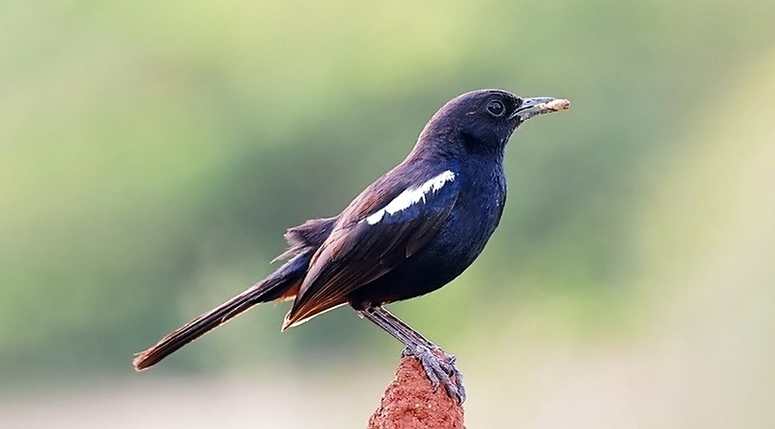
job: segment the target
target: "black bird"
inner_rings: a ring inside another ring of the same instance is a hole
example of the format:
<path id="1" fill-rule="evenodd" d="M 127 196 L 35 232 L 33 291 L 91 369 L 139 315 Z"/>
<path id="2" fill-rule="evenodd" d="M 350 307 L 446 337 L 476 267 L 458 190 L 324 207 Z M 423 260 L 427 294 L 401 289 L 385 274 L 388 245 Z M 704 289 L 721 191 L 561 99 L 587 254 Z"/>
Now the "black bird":
<path id="1" fill-rule="evenodd" d="M 162 338 L 156 345 L 138 354 L 134 360 L 135 370 L 146 369 L 193 340 L 257 304 L 272 301 L 294 300 L 282 326 L 283 330 L 302 323 L 319 314 L 345 304 L 399 340 L 405 347 L 404 353 L 419 359 L 435 390 L 441 382 L 450 396 L 462 402 L 465 397 L 461 376 L 454 363 L 454 359 L 386 310 L 384 304 L 416 297 L 440 288 L 463 272 L 481 252 L 500 220 L 506 197 L 506 180 L 503 169 L 504 148 L 512 133 L 521 123 L 533 116 L 569 108 L 569 101 L 545 97 L 522 98 L 503 90 L 479 90 L 463 94 L 446 103 L 430 120 L 421 133 L 416 144 L 404 161 L 371 184 L 336 217 L 310 220 L 287 231 L 288 250 L 277 258 L 291 258 L 269 276 L 235 297 Z"/>

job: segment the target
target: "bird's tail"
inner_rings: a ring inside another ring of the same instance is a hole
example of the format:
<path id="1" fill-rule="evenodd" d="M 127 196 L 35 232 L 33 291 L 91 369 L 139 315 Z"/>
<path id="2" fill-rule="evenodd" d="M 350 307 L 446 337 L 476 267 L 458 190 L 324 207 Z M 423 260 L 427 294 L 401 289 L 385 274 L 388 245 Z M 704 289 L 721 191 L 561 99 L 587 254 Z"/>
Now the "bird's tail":
<path id="1" fill-rule="evenodd" d="M 185 345 L 247 310 L 256 304 L 281 299 L 289 299 L 295 296 L 307 270 L 313 252 L 305 252 L 299 254 L 279 268 L 270 276 L 214 309 L 199 316 L 161 339 L 157 344 L 146 350 L 137 354 L 133 361 L 134 368 L 139 371 L 149 368 Z"/>

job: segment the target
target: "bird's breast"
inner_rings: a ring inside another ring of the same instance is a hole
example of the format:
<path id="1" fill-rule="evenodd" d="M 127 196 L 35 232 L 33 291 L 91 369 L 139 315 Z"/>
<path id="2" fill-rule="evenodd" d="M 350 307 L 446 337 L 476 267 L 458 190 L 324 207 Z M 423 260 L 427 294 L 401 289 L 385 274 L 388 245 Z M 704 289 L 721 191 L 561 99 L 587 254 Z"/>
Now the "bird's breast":
<path id="1" fill-rule="evenodd" d="M 449 249 L 447 257 L 460 262 L 466 267 L 477 257 L 482 250 L 499 223 L 504 208 L 506 196 L 506 185 L 505 178 L 497 170 L 490 174 L 464 178 L 466 182 L 463 187 L 447 222 L 441 232 L 438 245 Z"/>

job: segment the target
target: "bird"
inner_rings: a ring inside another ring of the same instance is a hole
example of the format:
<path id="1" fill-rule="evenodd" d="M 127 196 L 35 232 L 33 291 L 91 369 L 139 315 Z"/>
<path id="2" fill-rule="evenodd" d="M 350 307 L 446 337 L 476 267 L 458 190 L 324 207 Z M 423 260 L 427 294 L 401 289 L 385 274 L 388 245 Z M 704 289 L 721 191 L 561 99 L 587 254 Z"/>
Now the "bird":
<path id="1" fill-rule="evenodd" d="M 479 255 L 500 222 L 506 200 L 507 186 L 503 163 L 505 146 L 517 128 L 533 116 L 569 109 L 569 100 L 547 97 L 523 98 L 505 90 L 484 89 L 467 92 L 448 101 L 429 120 L 406 158 L 367 187 L 338 216 L 312 219 L 286 230 L 288 249 L 277 258 L 288 260 L 268 276 L 243 292 L 165 336 L 153 346 L 135 355 L 133 366 L 138 371 L 145 370 L 192 341 L 260 303 L 291 300 L 292 304 L 282 324 L 283 331 L 339 306 L 349 306 L 362 318 L 373 323 L 404 344 L 403 356 L 417 357 L 435 392 L 442 383 L 448 395 L 460 403 L 465 400 L 465 390 L 455 356 L 445 352 L 386 309 L 386 304 L 417 297 L 439 289 L 460 275 Z"/>

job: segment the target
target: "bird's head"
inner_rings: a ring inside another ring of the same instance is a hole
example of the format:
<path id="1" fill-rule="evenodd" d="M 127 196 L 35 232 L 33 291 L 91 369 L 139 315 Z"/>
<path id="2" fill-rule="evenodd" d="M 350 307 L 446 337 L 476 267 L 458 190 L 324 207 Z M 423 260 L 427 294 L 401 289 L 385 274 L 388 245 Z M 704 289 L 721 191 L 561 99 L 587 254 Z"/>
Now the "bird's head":
<path id="1" fill-rule="evenodd" d="M 438 110 L 428 123 L 420 136 L 418 146 L 432 145 L 438 147 L 440 141 L 452 143 L 461 142 L 467 152 L 484 152 L 501 151 L 515 129 L 529 118 L 539 115 L 568 109 L 571 105 L 567 100 L 548 97 L 523 98 L 506 91 L 494 89 L 467 92 L 451 100 Z"/>

